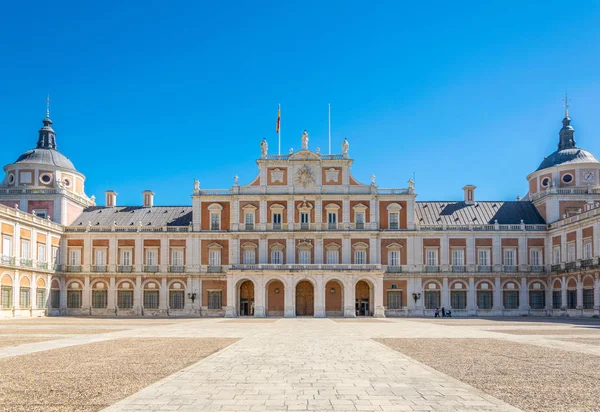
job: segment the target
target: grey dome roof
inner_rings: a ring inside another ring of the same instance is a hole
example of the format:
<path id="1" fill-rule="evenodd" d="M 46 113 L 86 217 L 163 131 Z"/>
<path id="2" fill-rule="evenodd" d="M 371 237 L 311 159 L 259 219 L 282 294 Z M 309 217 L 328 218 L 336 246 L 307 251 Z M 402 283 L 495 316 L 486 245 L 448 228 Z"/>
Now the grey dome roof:
<path id="1" fill-rule="evenodd" d="M 72 162 L 65 156 L 56 150 L 52 149 L 39 148 L 35 148 L 20 155 L 15 164 L 23 163 L 32 164 L 48 165 L 49 166 L 76 171 L 76 170 Z"/>
<path id="2" fill-rule="evenodd" d="M 570 149 L 557 150 L 543 160 L 536 171 L 559 165 L 583 163 L 600 163 L 600 161 L 591 153 L 585 150 L 577 148 L 568 148 Z"/>

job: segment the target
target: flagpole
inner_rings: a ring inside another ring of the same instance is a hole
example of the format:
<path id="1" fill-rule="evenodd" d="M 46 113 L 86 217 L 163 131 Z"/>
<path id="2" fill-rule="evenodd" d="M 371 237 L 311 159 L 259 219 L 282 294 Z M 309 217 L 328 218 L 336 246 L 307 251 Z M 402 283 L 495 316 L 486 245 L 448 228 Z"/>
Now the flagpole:
<path id="1" fill-rule="evenodd" d="M 280 117 L 280 105 L 279 103 L 278 108 L 279 121 L 278 140 L 278 154 L 280 157 L 281 153 L 281 139 L 280 135 L 281 135 L 280 131 L 281 127 L 280 126 L 281 122 Z"/>
<path id="2" fill-rule="evenodd" d="M 331 155 L 331 123 L 330 108 L 330 104 L 328 104 L 328 141 L 329 151 L 329 155 Z"/>

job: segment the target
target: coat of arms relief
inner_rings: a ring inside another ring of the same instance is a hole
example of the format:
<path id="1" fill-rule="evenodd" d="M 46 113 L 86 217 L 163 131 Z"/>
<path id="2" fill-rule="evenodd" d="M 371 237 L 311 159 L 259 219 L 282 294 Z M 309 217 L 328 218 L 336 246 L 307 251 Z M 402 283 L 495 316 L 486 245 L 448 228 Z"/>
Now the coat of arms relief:
<path id="1" fill-rule="evenodd" d="M 314 185 L 315 183 L 313 173 L 309 167 L 305 166 L 304 167 L 298 170 L 296 174 L 295 181 L 296 184 L 300 185 L 305 188 L 310 185 Z"/>

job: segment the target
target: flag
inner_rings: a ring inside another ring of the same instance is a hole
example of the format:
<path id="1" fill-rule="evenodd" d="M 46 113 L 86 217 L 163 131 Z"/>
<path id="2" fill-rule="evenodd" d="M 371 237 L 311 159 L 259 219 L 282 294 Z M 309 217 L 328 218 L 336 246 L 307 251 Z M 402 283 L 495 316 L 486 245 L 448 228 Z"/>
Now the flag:
<path id="1" fill-rule="evenodd" d="M 280 112 L 280 106 L 278 106 L 278 111 L 276 127 L 276 133 L 279 134 L 280 126 L 280 117 L 281 119 Z"/>

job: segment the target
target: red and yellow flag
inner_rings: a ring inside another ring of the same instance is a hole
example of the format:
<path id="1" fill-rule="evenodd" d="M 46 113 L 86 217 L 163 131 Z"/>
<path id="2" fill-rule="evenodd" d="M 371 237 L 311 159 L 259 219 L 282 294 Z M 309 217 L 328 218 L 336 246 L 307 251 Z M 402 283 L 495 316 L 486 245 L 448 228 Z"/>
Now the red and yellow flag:
<path id="1" fill-rule="evenodd" d="M 278 107 L 278 111 L 276 127 L 276 133 L 279 134 L 280 126 L 280 104 Z"/>

